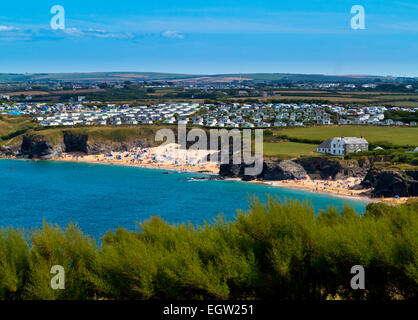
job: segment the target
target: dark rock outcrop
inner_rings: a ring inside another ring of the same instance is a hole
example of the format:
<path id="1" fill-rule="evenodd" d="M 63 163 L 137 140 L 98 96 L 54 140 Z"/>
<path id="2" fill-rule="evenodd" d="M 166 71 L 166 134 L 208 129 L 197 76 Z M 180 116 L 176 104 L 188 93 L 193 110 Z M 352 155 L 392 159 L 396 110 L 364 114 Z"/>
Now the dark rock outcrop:
<path id="1" fill-rule="evenodd" d="M 76 133 L 69 131 L 63 131 L 63 139 L 65 147 L 65 152 L 82 152 L 88 154 L 100 154 L 112 152 L 124 152 L 137 147 L 143 147 L 150 146 L 147 142 L 139 139 L 127 142 L 103 141 L 89 141 L 89 137 L 88 134 L 84 134 Z"/>
<path id="2" fill-rule="evenodd" d="M 64 145 L 60 143 L 55 144 L 41 135 L 24 135 L 22 141 L 20 151 L 20 155 L 24 157 L 32 158 L 45 159 L 49 159 L 53 158 L 60 157 L 65 149 Z"/>
<path id="3" fill-rule="evenodd" d="M 78 152 L 88 154 L 100 154 L 112 152 L 124 152 L 133 148 L 149 146 L 150 145 L 141 140 L 137 140 L 126 142 L 100 141 L 90 142 L 88 134 L 80 134 L 69 131 L 63 131 L 63 139 L 53 142 L 41 135 L 24 135 L 18 152 L 13 153 L 13 151 L 6 148 L 0 149 L 0 153 L 7 155 L 18 155 L 27 158 L 44 159 L 48 159 L 60 157 L 63 152 Z"/>
<path id="4" fill-rule="evenodd" d="M 362 188 L 372 188 L 371 194 L 375 197 L 393 197 L 397 195 L 401 197 L 409 197 L 418 195 L 418 171 L 414 170 L 404 171 L 397 169 L 372 168 L 367 174 L 361 184 Z"/>
<path id="5" fill-rule="evenodd" d="M 263 162 L 263 168 L 261 174 L 255 176 L 247 175 L 245 173 L 245 168 L 249 167 L 253 167 L 253 165 L 247 165 L 243 163 L 241 164 L 222 164 L 220 165 L 219 176 L 225 178 L 240 178 L 244 181 L 249 181 L 262 178 L 267 169 L 267 166 L 265 162 Z"/>
<path id="6" fill-rule="evenodd" d="M 70 131 L 64 131 L 63 133 L 63 137 L 65 148 L 65 152 L 69 153 L 70 152 L 81 152 L 88 153 L 88 147 L 87 143 L 88 139 L 88 135 L 86 134 L 80 134 L 74 133 Z"/>
<path id="7" fill-rule="evenodd" d="M 5 157 L 13 157 L 18 155 L 20 151 L 20 148 L 21 144 L 15 144 L 11 145 L 8 145 L 0 146 L 0 156 Z"/>
<path id="8" fill-rule="evenodd" d="M 303 157 L 295 160 L 295 162 L 301 165 L 306 171 L 309 176 L 313 178 L 317 178 L 326 179 L 330 177 L 333 179 L 340 179 L 350 177 L 364 177 L 367 173 L 372 164 L 371 159 L 349 160 L 344 160 L 335 158 L 317 157 Z"/>
<path id="9" fill-rule="evenodd" d="M 281 180 L 298 179 L 302 179 L 307 177 L 307 173 L 303 167 L 295 162 L 290 160 L 285 160 L 275 163 L 267 163 L 267 169 L 263 176 L 263 180 Z"/>
<path id="10" fill-rule="evenodd" d="M 87 143 L 87 154 L 100 154 L 112 152 L 124 152 L 134 148 L 141 147 L 147 147 L 152 146 L 145 141 L 141 140 L 134 140 L 129 142 L 118 142 L 108 141 L 98 142 L 100 141 L 92 142 Z"/>
<path id="11" fill-rule="evenodd" d="M 280 161 L 273 161 L 263 162 L 263 167 L 262 171 L 259 175 L 255 176 L 245 175 L 245 167 L 252 167 L 245 164 L 221 164 L 219 174 L 222 177 L 236 178 L 240 178 L 245 181 L 248 181 L 256 179 L 267 180 L 276 180 L 299 179 L 307 176 L 307 174 L 303 167 L 293 161 L 289 160 L 282 160 Z"/>

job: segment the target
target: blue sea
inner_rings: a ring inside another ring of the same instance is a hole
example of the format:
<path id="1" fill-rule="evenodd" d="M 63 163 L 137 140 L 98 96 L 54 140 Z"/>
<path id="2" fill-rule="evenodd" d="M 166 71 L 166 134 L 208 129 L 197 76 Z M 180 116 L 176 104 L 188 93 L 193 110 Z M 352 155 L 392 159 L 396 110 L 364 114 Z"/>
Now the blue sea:
<path id="1" fill-rule="evenodd" d="M 268 195 L 282 199 L 289 198 L 311 201 L 316 211 L 332 206 L 342 208 L 344 204 L 352 205 L 360 214 L 365 211 L 366 202 L 301 191 L 235 181 L 191 180 L 187 178 L 203 176 L 195 173 L 180 173 L 172 171 L 165 175 L 164 170 L 97 164 L 44 161 L 0 160 L 0 227 L 34 228 L 41 227 L 44 221 L 65 226 L 70 222 L 75 222 L 85 232 L 98 239 L 109 230 L 114 230 L 120 225 L 132 230 L 136 229 L 135 222 L 141 222 L 157 215 L 172 224 L 186 223 L 201 224 L 205 221 L 211 222 L 220 214 L 229 219 L 234 219 L 237 209 L 248 210 L 248 200 L 255 195 L 264 201 Z"/>

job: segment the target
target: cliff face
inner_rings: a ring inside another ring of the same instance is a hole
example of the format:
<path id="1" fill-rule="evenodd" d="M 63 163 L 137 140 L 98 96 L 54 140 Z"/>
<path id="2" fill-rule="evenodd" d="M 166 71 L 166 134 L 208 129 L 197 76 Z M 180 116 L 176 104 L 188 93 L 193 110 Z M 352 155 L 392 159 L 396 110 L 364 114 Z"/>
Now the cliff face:
<path id="1" fill-rule="evenodd" d="M 65 149 L 64 145 L 60 143 L 58 144 L 54 144 L 52 143 L 42 135 L 24 135 L 22 141 L 20 151 L 20 155 L 30 158 L 49 159 L 61 156 L 62 153 Z"/>
<path id="2" fill-rule="evenodd" d="M 281 161 L 269 161 L 263 162 L 263 168 L 262 173 L 257 176 L 246 176 L 244 171 L 246 166 L 245 164 L 220 164 L 220 170 L 219 175 L 223 177 L 238 178 L 242 178 L 242 180 L 252 180 L 256 179 L 269 180 L 276 180 L 299 179 L 307 176 L 307 174 L 303 167 L 294 162 L 290 160 L 283 160 Z"/>
<path id="3" fill-rule="evenodd" d="M 340 179 L 350 177 L 364 177 L 372 165 L 372 161 L 370 159 L 358 160 L 345 160 L 320 157 L 311 157 L 307 158 L 301 158 L 294 160 L 272 160 L 270 159 L 265 161 L 263 171 L 259 176 L 253 178 L 260 178 L 264 180 L 277 180 L 298 179 L 306 177 L 308 175 L 313 178 L 327 179 L 330 177 L 333 179 Z M 220 176 L 231 177 L 243 177 L 245 165 L 235 165 L 228 164 L 220 166 Z"/>
<path id="4" fill-rule="evenodd" d="M 372 168 L 367 174 L 361 184 L 363 188 L 374 188 L 371 192 L 372 196 L 377 197 L 393 197 L 397 195 L 401 197 L 405 197 L 418 196 L 418 171 L 414 170 L 404 171 L 397 169 L 390 169 Z"/>
<path id="5" fill-rule="evenodd" d="M 100 154 L 112 152 L 123 152 L 133 148 L 140 147 L 149 146 L 146 140 L 139 139 L 127 142 L 103 141 L 92 141 L 87 134 L 82 134 L 74 133 L 70 131 L 63 131 L 63 137 L 65 148 L 65 152 L 83 152 L 87 154 Z"/>
<path id="6" fill-rule="evenodd" d="M 264 174 L 263 179 L 266 180 L 281 180 L 298 179 L 302 179 L 306 177 L 307 173 L 303 167 L 295 162 L 290 160 L 285 160 L 277 162 L 267 162 L 267 169 Z"/>
<path id="7" fill-rule="evenodd" d="M 65 147 L 65 152 L 69 153 L 70 152 L 81 152 L 88 153 L 88 144 L 87 146 L 88 139 L 88 135 L 86 134 L 75 134 L 70 131 L 64 131 L 63 134 L 63 139 Z"/>
<path id="8" fill-rule="evenodd" d="M 366 175 L 372 164 L 371 159 L 353 160 L 344 160 L 331 158 L 315 157 L 309 157 L 305 158 L 299 158 L 294 161 L 302 166 L 306 171 L 310 177 L 326 179 L 330 177 L 333 179 L 340 179 L 350 177 L 363 177 Z"/>
<path id="9" fill-rule="evenodd" d="M 61 156 L 63 152 L 82 152 L 88 154 L 97 154 L 108 153 L 112 151 L 119 152 L 123 152 L 135 147 L 144 146 L 148 146 L 148 144 L 140 139 L 128 142 L 100 141 L 89 141 L 89 136 L 86 134 L 76 134 L 69 131 L 64 131 L 62 140 L 53 144 L 47 137 L 40 135 L 27 135 L 23 136 L 21 144 L 18 148 L 13 149 L 8 147 L 3 147 L 0 151 L 3 155 L 10 156 L 19 155 L 23 157 L 31 158 L 46 159 L 56 158 Z"/>
<path id="10" fill-rule="evenodd" d="M 20 151 L 22 142 L 22 139 L 18 139 L 17 141 L 12 141 L 10 144 L 10 142 L 2 146 L 0 146 L 0 156 L 7 157 L 13 157 L 17 155 Z"/>

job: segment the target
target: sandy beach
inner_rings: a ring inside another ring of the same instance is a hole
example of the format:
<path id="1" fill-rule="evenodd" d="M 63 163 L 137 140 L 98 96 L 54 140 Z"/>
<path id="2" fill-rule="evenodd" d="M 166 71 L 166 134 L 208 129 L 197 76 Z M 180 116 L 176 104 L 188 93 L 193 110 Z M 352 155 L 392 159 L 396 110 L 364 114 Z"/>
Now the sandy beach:
<path id="1" fill-rule="evenodd" d="M 371 191 L 371 189 L 362 189 L 358 190 L 354 188 L 362 182 L 362 178 L 358 178 L 350 177 L 346 179 L 332 180 L 314 180 L 307 177 L 306 179 L 300 180 L 263 181 L 256 181 L 251 183 L 260 183 L 270 185 L 274 187 L 278 187 L 295 189 L 309 191 L 309 192 L 330 194 L 336 196 L 371 202 L 383 202 L 387 204 L 401 204 L 412 199 L 417 199 L 414 197 L 384 198 L 372 198 L 365 194 Z"/>
<path id="2" fill-rule="evenodd" d="M 214 162 L 207 161 L 209 155 L 216 152 L 212 150 L 188 150 L 180 149 L 178 144 L 170 144 L 157 147 L 149 148 L 137 148 L 129 150 L 125 152 L 111 152 L 106 154 L 92 155 L 88 155 L 77 153 L 63 153 L 61 157 L 50 160 L 91 163 L 140 167 L 145 168 L 171 170 L 182 172 L 196 172 L 217 175 L 219 172 L 219 164 Z M 357 186 L 362 182 L 362 178 L 357 178 L 351 177 L 346 179 L 332 180 L 314 180 L 308 177 L 306 179 L 300 180 L 262 181 L 252 181 L 249 183 L 257 183 L 269 185 L 275 187 L 297 189 L 311 192 L 331 194 L 337 196 L 372 202 L 377 202 L 381 201 L 390 204 L 400 204 L 406 202 L 409 198 L 371 198 L 365 194 L 371 189 L 364 189 L 358 190 Z"/>
<path id="3" fill-rule="evenodd" d="M 63 153 L 61 157 L 52 159 L 53 160 L 77 162 L 94 163 L 131 166 L 146 168 L 173 170 L 183 172 L 199 172 L 211 174 L 218 174 L 219 170 L 219 164 L 206 160 L 209 154 L 217 151 L 205 150 L 187 150 L 181 149 L 175 144 L 170 144 L 152 148 L 137 148 L 129 150 L 125 152 L 111 152 L 106 154 L 92 155 L 88 155 L 77 153 Z"/>
<path id="4" fill-rule="evenodd" d="M 308 178 L 301 180 L 292 180 L 270 181 L 262 181 L 261 183 L 273 186 L 274 187 L 278 187 L 302 190 L 311 192 L 320 193 L 331 194 L 337 196 L 348 198 L 353 198 L 359 200 L 370 201 L 380 201 L 377 199 L 373 199 L 363 194 L 366 192 L 371 190 L 369 189 L 355 190 L 354 187 L 361 183 L 362 179 L 358 178 L 352 178 L 336 180 L 313 180 L 308 177 Z"/>

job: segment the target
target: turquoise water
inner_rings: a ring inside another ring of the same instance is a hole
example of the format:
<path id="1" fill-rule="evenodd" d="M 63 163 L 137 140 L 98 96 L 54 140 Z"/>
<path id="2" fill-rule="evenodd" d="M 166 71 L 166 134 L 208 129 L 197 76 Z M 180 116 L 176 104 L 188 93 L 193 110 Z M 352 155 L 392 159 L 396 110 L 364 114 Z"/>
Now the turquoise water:
<path id="1" fill-rule="evenodd" d="M 119 226 L 135 229 L 134 222 L 141 222 L 156 214 L 171 224 L 176 224 L 189 221 L 194 224 L 200 224 L 205 220 L 211 222 L 222 212 L 227 219 L 233 219 L 237 209 L 247 209 L 249 196 L 257 195 L 263 200 L 267 199 L 267 194 L 274 196 L 292 198 L 311 201 L 316 210 L 330 206 L 341 208 L 345 204 L 351 205 L 359 212 L 364 212 L 366 203 L 332 196 L 234 181 L 191 181 L 186 178 L 199 176 L 200 174 L 171 172 L 165 175 L 162 170 L 156 170 L 130 167 L 47 161 L 37 162 L 18 160 L 0 160 L 0 228 L 9 226 L 31 228 L 42 226 L 43 220 L 65 226 L 71 221 L 77 223 L 83 231 L 98 238 L 108 230 L 114 230 Z"/>

